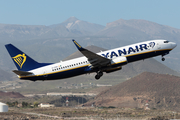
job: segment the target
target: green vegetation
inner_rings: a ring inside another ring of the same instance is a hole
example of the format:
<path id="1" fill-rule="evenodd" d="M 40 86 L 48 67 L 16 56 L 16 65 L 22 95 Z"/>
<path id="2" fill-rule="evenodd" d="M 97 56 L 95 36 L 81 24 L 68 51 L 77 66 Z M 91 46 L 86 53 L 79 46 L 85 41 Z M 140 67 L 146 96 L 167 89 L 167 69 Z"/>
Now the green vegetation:
<path id="1" fill-rule="evenodd" d="M 18 102 L 19 101 L 14 101 L 16 102 L 7 102 L 6 104 L 10 107 L 17 107 L 28 108 L 32 108 L 32 104 L 27 102 L 25 102 L 23 101 L 20 106 Z"/>
<path id="2" fill-rule="evenodd" d="M 34 107 L 38 107 L 39 103 L 36 101 L 32 104 L 34 104 Z"/>
<path id="3" fill-rule="evenodd" d="M 6 104 L 10 107 L 17 107 L 18 103 L 18 101 L 13 102 L 12 103 L 10 102 L 6 102 Z"/>

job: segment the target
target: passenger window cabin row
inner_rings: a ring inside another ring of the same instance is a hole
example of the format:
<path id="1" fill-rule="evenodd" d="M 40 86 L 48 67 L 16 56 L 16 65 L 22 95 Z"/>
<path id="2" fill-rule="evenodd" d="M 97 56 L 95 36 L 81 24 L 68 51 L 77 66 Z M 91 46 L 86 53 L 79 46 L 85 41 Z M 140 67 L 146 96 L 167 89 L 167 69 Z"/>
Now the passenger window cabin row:
<path id="1" fill-rule="evenodd" d="M 69 68 L 80 65 L 87 63 L 88 63 L 88 61 L 85 61 L 81 62 L 74 64 L 63 66 L 53 69 L 51 70 L 53 71 L 57 71 L 63 69 Z"/>

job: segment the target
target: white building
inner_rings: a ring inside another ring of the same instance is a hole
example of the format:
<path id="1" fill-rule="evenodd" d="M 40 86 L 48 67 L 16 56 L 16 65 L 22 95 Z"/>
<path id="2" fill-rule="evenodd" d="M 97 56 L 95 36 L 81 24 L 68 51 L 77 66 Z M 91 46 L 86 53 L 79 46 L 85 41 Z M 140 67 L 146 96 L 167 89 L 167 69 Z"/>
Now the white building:
<path id="1" fill-rule="evenodd" d="M 0 112 L 8 112 L 8 106 L 5 104 L 0 102 Z"/>
<path id="2" fill-rule="evenodd" d="M 55 107 L 55 105 L 54 104 L 44 103 L 40 103 L 42 104 L 38 105 L 38 107 Z"/>

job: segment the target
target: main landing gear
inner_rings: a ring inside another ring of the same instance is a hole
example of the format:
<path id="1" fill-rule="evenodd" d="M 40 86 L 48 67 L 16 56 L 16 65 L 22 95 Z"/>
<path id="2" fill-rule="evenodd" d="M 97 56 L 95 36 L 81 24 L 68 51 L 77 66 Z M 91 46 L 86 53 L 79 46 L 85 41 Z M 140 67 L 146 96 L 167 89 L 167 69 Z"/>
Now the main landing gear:
<path id="1" fill-rule="evenodd" d="M 96 80 L 100 79 L 101 76 L 103 76 L 103 72 L 102 71 L 98 71 L 96 76 L 95 77 Z"/>
<path id="2" fill-rule="evenodd" d="M 162 59 L 160 60 L 165 61 L 164 55 L 162 55 Z"/>

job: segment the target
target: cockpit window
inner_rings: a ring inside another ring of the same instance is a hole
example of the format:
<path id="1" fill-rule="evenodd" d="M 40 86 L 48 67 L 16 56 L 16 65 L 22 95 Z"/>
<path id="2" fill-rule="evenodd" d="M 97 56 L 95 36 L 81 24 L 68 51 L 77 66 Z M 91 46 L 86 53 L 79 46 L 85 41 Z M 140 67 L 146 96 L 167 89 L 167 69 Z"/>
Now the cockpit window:
<path id="1" fill-rule="evenodd" d="M 168 43 L 170 41 L 164 41 L 164 43 Z"/>

